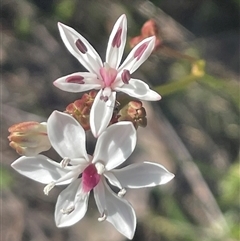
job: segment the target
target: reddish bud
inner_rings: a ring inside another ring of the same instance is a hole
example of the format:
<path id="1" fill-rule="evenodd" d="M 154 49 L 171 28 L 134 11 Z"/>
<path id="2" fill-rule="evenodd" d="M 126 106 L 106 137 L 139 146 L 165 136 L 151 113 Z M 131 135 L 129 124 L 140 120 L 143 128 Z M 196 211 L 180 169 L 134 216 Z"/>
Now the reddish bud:
<path id="1" fill-rule="evenodd" d="M 155 36 L 156 38 L 155 42 L 155 46 L 154 50 L 156 50 L 161 46 L 162 42 L 162 41 L 159 36 L 158 29 L 156 22 L 152 19 L 151 19 L 144 23 L 144 24 L 141 30 L 141 35 L 135 37 L 130 40 L 130 45 L 132 48 L 142 41 L 144 39 L 151 36 Z"/>
<path id="2" fill-rule="evenodd" d="M 147 123 L 146 113 L 145 109 L 142 105 L 142 102 L 140 101 L 134 100 L 136 101 L 130 101 L 127 105 L 122 108 L 118 114 L 119 114 L 118 121 L 131 121 L 135 127 L 136 129 L 140 126 L 142 127 L 146 127 Z"/>
<path id="3" fill-rule="evenodd" d="M 90 91 L 89 93 L 85 93 L 82 97 L 82 98 L 75 101 L 67 106 L 65 112 L 72 115 L 81 125 L 86 131 L 90 129 L 89 119 L 90 113 L 91 108 L 97 92 L 95 91 Z"/>
<path id="4" fill-rule="evenodd" d="M 10 141 L 9 145 L 20 155 L 29 156 L 34 156 L 40 153 L 41 152 L 49 150 L 51 146 L 47 133 L 47 124 L 45 123 L 31 122 L 24 122 L 13 125 L 7 130 L 11 133 L 8 137 L 9 141 Z"/>

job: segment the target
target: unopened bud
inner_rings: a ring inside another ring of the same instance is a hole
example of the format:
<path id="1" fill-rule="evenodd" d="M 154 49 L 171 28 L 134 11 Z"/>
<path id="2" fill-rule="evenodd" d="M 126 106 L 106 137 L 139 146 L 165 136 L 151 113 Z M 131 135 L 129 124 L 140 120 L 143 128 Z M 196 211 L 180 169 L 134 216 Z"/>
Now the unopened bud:
<path id="1" fill-rule="evenodd" d="M 140 126 L 142 127 L 146 127 L 147 123 L 146 113 L 145 109 L 142 105 L 142 102 L 137 100 L 133 101 L 131 101 L 125 106 L 121 109 L 119 113 L 118 113 L 120 117 L 119 116 L 118 121 L 131 121 L 135 127 L 136 129 Z"/>
<path id="2" fill-rule="evenodd" d="M 158 49 L 162 45 L 162 41 L 159 36 L 158 26 L 157 26 L 156 22 L 152 19 L 151 19 L 144 23 L 144 24 L 141 29 L 141 33 L 140 35 L 135 37 L 130 40 L 130 45 L 132 48 L 142 41 L 142 40 L 151 36 L 155 36 L 156 37 L 155 42 L 155 46 L 154 50 Z"/>
<path id="3" fill-rule="evenodd" d="M 90 91 L 89 93 L 85 93 L 82 97 L 81 99 L 75 101 L 67 106 L 65 112 L 73 116 L 81 125 L 86 131 L 90 129 L 89 116 L 90 118 L 90 111 L 97 92 L 95 91 Z"/>
<path id="4" fill-rule="evenodd" d="M 205 73 L 205 67 L 206 63 L 205 61 L 200 59 L 200 60 L 195 61 L 192 65 L 192 67 L 191 71 L 194 76 L 199 77 L 203 77 Z"/>
<path id="5" fill-rule="evenodd" d="M 47 123 L 45 122 L 41 123 L 35 122 L 21 122 L 23 123 L 16 124 L 10 127 L 8 130 L 11 133 L 8 137 L 9 141 L 10 141 L 9 145 L 20 155 L 29 156 L 34 156 L 40 153 L 41 152 L 49 150 L 51 146 L 47 133 Z"/>

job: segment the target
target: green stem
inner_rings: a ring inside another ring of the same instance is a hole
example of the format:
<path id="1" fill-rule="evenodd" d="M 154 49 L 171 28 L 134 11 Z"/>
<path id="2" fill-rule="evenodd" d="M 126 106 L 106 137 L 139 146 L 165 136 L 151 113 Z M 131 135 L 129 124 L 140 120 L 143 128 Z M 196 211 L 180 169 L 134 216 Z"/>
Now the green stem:
<path id="1" fill-rule="evenodd" d="M 154 90 L 163 96 L 169 95 L 181 90 L 184 90 L 187 86 L 193 82 L 203 77 L 196 76 L 192 74 L 187 75 L 189 76 L 184 77 L 181 79 L 180 80 L 171 82 L 168 84 L 155 87 Z"/>

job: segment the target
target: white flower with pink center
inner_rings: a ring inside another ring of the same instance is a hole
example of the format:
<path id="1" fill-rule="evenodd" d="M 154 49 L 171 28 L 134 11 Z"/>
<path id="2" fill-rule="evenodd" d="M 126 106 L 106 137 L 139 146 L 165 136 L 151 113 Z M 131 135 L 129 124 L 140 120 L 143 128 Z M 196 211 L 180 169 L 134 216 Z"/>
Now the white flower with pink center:
<path id="1" fill-rule="evenodd" d="M 148 85 L 141 80 L 132 78 L 131 75 L 149 56 L 154 48 L 155 44 L 155 37 L 150 37 L 145 39 L 133 48 L 124 62 L 120 65 L 124 49 L 126 43 L 127 25 L 126 15 L 122 15 L 116 22 L 110 35 L 106 53 L 106 59 L 104 63 L 98 54 L 95 50 L 85 38 L 73 29 L 61 23 L 58 24 L 61 37 L 65 45 L 72 55 L 78 59 L 79 61 L 89 72 L 80 72 L 71 74 L 57 79 L 54 83 L 55 86 L 65 91 L 74 92 L 82 92 L 93 89 L 100 89 L 94 101 L 90 114 L 90 124 L 93 135 L 97 138 L 105 129 L 111 120 L 116 100 L 116 92 L 123 92 L 135 98 L 150 101 L 156 101 L 161 99 L 160 95 L 156 92 L 150 89 Z"/>
<path id="2" fill-rule="evenodd" d="M 26 176 L 34 180 L 47 185 L 44 189 L 46 196 L 55 185 L 60 185 L 69 184 L 69 186 L 59 194 L 56 205 L 55 212 L 55 219 L 57 227 L 66 227 L 74 224 L 83 218 L 87 210 L 90 191 L 93 190 L 96 203 L 99 211 L 101 215 L 99 221 L 108 221 L 121 233 L 128 238 L 132 239 L 135 232 L 136 224 L 136 217 L 133 207 L 121 196 L 126 192 L 126 188 L 133 188 L 150 187 L 167 183 L 175 176 L 166 170 L 163 166 L 155 163 L 146 162 L 138 164 L 133 164 L 121 169 L 113 169 L 121 164 L 130 156 L 134 149 L 136 144 L 136 131 L 131 122 L 120 122 L 107 128 L 98 138 L 93 156 L 88 155 L 85 148 L 85 134 L 84 130 L 81 126 L 74 118 L 67 114 L 54 111 L 49 118 L 47 122 L 49 139 L 53 147 L 63 159 L 60 164 L 43 155 L 31 157 L 21 157 L 12 164 L 12 167 L 21 174 Z M 119 188 L 120 192 L 116 195 L 107 184 L 106 179 L 113 185 Z"/>

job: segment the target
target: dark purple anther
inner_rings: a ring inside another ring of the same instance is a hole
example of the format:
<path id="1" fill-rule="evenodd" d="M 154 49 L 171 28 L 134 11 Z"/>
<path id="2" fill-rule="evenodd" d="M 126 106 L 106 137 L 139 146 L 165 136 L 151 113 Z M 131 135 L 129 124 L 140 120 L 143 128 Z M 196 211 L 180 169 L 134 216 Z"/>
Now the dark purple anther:
<path id="1" fill-rule="evenodd" d="M 82 84 L 86 83 L 83 81 L 84 77 L 80 76 L 69 76 L 68 78 L 67 76 L 66 82 L 71 83 Z"/>
<path id="2" fill-rule="evenodd" d="M 87 48 L 85 44 L 79 39 L 77 40 L 76 40 L 75 44 L 79 51 L 84 54 L 87 52 Z"/>
<path id="3" fill-rule="evenodd" d="M 136 59 L 139 60 L 146 49 L 148 45 L 148 43 L 145 43 L 143 44 L 136 50 L 134 54 L 134 58 L 138 58 Z"/>
<path id="4" fill-rule="evenodd" d="M 116 47 L 119 48 L 121 44 L 121 40 L 122 28 L 119 28 L 114 37 L 112 43 L 112 47 Z"/>
<path id="5" fill-rule="evenodd" d="M 101 95 L 100 100 L 104 100 L 102 101 L 107 102 L 109 98 L 106 96 L 102 96 Z"/>
<path id="6" fill-rule="evenodd" d="M 128 84 L 130 79 L 131 79 L 131 76 L 129 70 L 124 69 L 121 75 L 121 76 L 123 83 Z"/>

